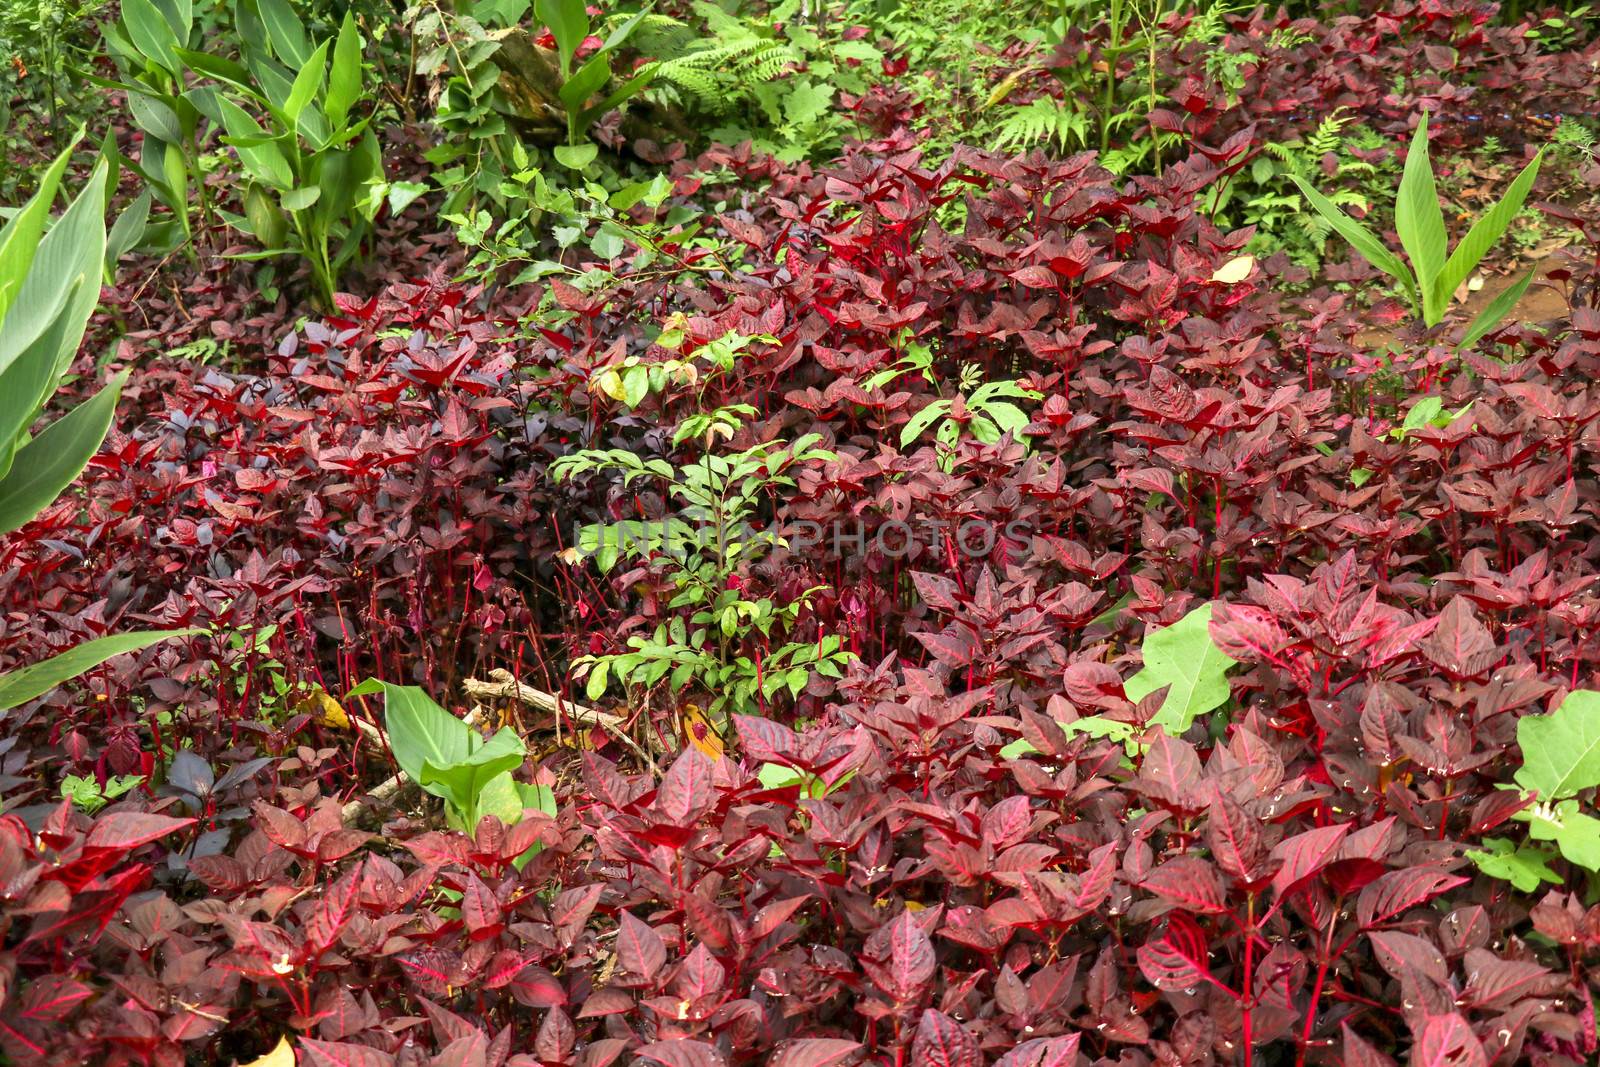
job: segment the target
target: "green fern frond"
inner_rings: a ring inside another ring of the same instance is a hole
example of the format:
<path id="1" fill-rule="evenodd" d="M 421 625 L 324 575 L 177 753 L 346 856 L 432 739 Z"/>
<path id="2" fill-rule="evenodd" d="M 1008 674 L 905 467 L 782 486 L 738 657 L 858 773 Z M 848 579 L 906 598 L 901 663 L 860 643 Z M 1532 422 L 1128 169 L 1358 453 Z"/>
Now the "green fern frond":
<path id="1" fill-rule="evenodd" d="M 1038 97 L 1024 105 L 1011 109 L 998 125 L 996 132 L 996 142 L 999 147 L 1027 150 L 1035 147 L 1048 146 L 1062 150 L 1086 145 L 1088 135 L 1087 115 L 1052 97 Z"/>

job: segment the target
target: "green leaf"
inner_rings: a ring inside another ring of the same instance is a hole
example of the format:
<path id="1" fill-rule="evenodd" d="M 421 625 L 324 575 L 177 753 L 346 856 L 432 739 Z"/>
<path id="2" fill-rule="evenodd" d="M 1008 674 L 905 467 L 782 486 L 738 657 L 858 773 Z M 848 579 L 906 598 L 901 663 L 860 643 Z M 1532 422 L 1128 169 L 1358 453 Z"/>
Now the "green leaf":
<path id="1" fill-rule="evenodd" d="M 1541 802 L 1559 801 L 1600 784 L 1600 693 L 1578 689 L 1569 694 L 1555 711 L 1547 715 L 1524 715 L 1517 723 L 1517 741 L 1524 764 L 1513 776 L 1523 790 L 1536 792 Z"/>
<path id="2" fill-rule="evenodd" d="M 1554 842 L 1565 859 L 1591 871 L 1600 871 L 1600 820 L 1581 812 L 1577 799 L 1567 799 L 1553 806 L 1539 805 L 1518 813 L 1516 818 L 1529 824 L 1531 840 Z"/>
<path id="3" fill-rule="evenodd" d="M 1438 283 L 1444 267 L 1448 245 L 1448 237 L 1428 153 L 1428 117 L 1425 111 L 1414 136 L 1399 187 L 1395 207 L 1396 231 L 1411 261 L 1422 299 L 1424 321 L 1429 327 L 1437 324 L 1442 317 L 1448 293 L 1441 299 Z"/>
<path id="4" fill-rule="evenodd" d="M 273 51 L 279 60 L 293 70 L 300 70 L 305 66 L 310 54 L 310 47 L 302 23 L 287 0 L 259 0 L 258 8 Z"/>
<path id="5" fill-rule="evenodd" d="M 1401 259 L 1388 249 L 1379 238 L 1361 223 L 1349 217 L 1340 208 L 1297 175 L 1289 175 L 1290 180 L 1295 184 L 1317 212 L 1371 264 L 1400 282 L 1409 299 L 1415 304 L 1418 300 L 1417 283 L 1410 270 Z"/>
<path id="6" fill-rule="evenodd" d="M 282 109 L 289 121 L 289 126 L 297 126 L 300 116 L 321 89 L 326 71 L 329 42 L 323 41 L 296 76 Z"/>
<path id="7" fill-rule="evenodd" d="M 1123 685 L 1127 697 L 1136 703 L 1162 687 L 1168 687 L 1167 696 L 1151 722 L 1175 737 L 1184 733 L 1198 716 L 1223 706 L 1232 696 L 1225 673 L 1238 662 L 1219 649 L 1212 640 L 1209 631 L 1212 609 L 1209 603 L 1194 610 L 1172 625 L 1148 637 L 1142 648 L 1144 667 Z"/>
<path id="8" fill-rule="evenodd" d="M 904 448 L 919 438 L 933 422 L 947 414 L 950 407 L 950 400 L 935 400 L 915 413 L 902 428 L 899 447 Z"/>
<path id="9" fill-rule="evenodd" d="M 536 0 L 534 7 L 536 17 L 550 29 L 556 41 L 561 70 L 564 76 L 570 71 L 572 59 L 578 47 L 589 32 L 589 18 L 586 11 L 586 0 Z"/>
<path id="10" fill-rule="evenodd" d="M 305 186 L 282 193 L 280 202 L 284 210 L 292 212 L 302 211 L 314 205 L 320 197 L 322 190 L 320 186 Z"/>
<path id="11" fill-rule="evenodd" d="M 222 97 L 219 103 L 230 140 L 236 141 L 235 149 L 251 175 L 263 182 L 280 189 L 288 189 L 294 186 L 294 175 L 288 162 L 277 145 L 266 140 L 265 132 L 251 116 L 231 100 Z"/>
<path id="12" fill-rule="evenodd" d="M 127 372 L 123 371 L 107 386 L 51 424 L 35 438 L 15 452 L 10 469 L 0 481 L 0 533 L 8 533 L 23 525 L 51 504 L 79 474 L 98 450 L 108 431 Z"/>
<path id="13" fill-rule="evenodd" d="M 483 814 L 482 794 L 491 781 L 519 767 L 527 755 L 522 739 L 504 727 L 486 742 L 479 743 L 475 733 L 450 715 L 452 720 L 468 731 L 470 751 L 461 757 L 442 761 L 425 759 L 417 782 L 424 789 L 453 803 L 474 822 Z M 509 819 L 504 811 L 494 812 L 505 821 L 514 821 L 521 811 L 520 800 L 513 787 L 502 800 L 512 805 Z"/>
<path id="14" fill-rule="evenodd" d="M 420 687 L 396 685 L 375 679 L 370 679 L 350 691 L 350 696 L 382 693 L 385 701 L 385 727 L 391 750 L 401 770 L 409 779 L 436 796 L 444 797 L 443 787 L 430 788 L 423 783 L 424 768 L 430 763 L 437 767 L 448 767 L 466 759 L 471 753 L 472 730 L 462 721 L 437 704 Z"/>
<path id="15" fill-rule="evenodd" d="M 1511 882 L 1519 891 L 1532 893 L 1537 890 L 1542 882 L 1560 885 L 1563 879 L 1547 866 L 1555 857 L 1548 849 L 1527 845 L 1517 847 L 1511 840 L 1503 838 L 1486 838 L 1482 842 L 1486 850 L 1470 850 L 1465 854 L 1486 875 Z"/>
<path id="16" fill-rule="evenodd" d="M 1524 203 L 1538 172 L 1543 156 L 1542 148 L 1532 161 L 1524 167 L 1500 200 L 1477 220 L 1449 256 L 1438 283 L 1441 299 L 1446 302 L 1468 277 L 1484 256 L 1504 234 Z"/>
<path id="17" fill-rule="evenodd" d="M 333 51 L 333 57 L 324 104 L 324 111 L 331 127 L 337 130 L 344 127 L 351 107 L 359 99 L 362 87 L 362 61 L 363 41 L 356 27 L 352 11 L 347 11 Z"/>
<path id="18" fill-rule="evenodd" d="M 571 169 L 581 171 L 596 159 L 598 154 L 598 148 L 594 143 L 586 142 L 578 145 L 565 145 L 556 147 L 553 154 L 558 163 Z"/>
<path id="19" fill-rule="evenodd" d="M 185 43 L 179 40 L 168 21 L 150 0 L 122 0 L 121 8 L 123 23 L 131 40 L 143 55 L 169 72 L 178 70 L 178 63 L 173 49 Z"/>
<path id="20" fill-rule="evenodd" d="M 570 112 L 579 110 L 589 97 L 602 88 L 609 80 L 611 75 L 608 56 L 596 53 L 559 87 L 558 96 Z"/>
<path id="21" fill-rule="evenodd" d="M 165 640 L 201 634 L 201 629 L 174 629 L 110 635 L 85 642 L 42 662 L 0 675 L 0 712 L 12 708 L 43 695 L 56 687 L 115 656 L 138 651 Z"/>
<path id="22" fill-rule="evenodd" d="M 1126 745 L 1132 742 L 1136 728 L 1134 724 L 1110 719 L 1103 716 L 1087 716 L 1068 722 L 1058 721 L 1058 725 L 1069 738 L 1078 734 L 1107 739 Z M 1003 747 L 999 753 L 1002 758 L 1012 759 L 1039 751 L 1026 739 L 1018 739 Z"/>
<path id="23" fill-rule="evenodd" d="M 0 230 L 0 321 L 4 320 L 8 309 L 23 285 L 40 243 L 40 238 L 63 174 L 69 162 L 73 150 L 82 137 L 80 133 L 56 158 L 40 179 L 37 191 Z"/>
<path id="24" fill-rule="evenodd" d="M 1458 350 L 1468 347 L 1496 328 L 1521 299 L 1532 281 L 1537 268 L 1531 268 L 1520 280 L 1497 295 L 1479 314 L 1469 326 L 1456 346 Z"/>

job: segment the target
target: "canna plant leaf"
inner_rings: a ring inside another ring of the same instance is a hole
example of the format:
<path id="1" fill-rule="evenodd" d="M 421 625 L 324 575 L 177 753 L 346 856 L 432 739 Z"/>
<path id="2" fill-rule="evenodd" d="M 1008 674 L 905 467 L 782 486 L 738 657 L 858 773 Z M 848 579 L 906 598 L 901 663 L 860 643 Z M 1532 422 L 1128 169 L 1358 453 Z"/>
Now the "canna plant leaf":
<path id="1" fill-rule="evenodd" d="M 1406 161 L 1395 204 L 1396 231 L 1411 262 L 1414 277 L 1421 296 L 1424 322 L 1431 327 L 1442 319 L 1444 307 L 1438 284 L 1446 261 L 1448 238 L 1428 150 L 1428 116 L 1425 111 L 1417 128 Z"/>

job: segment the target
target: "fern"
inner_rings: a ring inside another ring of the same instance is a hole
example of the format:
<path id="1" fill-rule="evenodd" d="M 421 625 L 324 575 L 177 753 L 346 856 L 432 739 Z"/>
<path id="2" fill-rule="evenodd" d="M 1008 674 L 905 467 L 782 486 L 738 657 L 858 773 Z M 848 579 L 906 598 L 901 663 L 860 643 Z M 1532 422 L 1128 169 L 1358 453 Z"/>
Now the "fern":
<path id="1" fill-rule="evenodd" d="M 726 115 L 750 101 L 761 87 L 776 80 L 804 59 L 792 44 L 766 36 L 753 25 L 725 11 L 717 5 L 700 0 L 692 6 L 704 26 L 700 30 L 664 16 L 649 16 L 656 21 L 644 31 L 648 53 L 656 57 L 653 90 L 710 115 Z"/>
<path id="2" fill-rule="evenodd" d="M 1024 149 L 1046 146 L 1064 150 L 1074 147 L 1082 148 L 1087 145 L 1089 129 L 1085 113 L 1074 109 L 1067 103 L 1048 96 L 1041 96 L 1024 105 L 1013 108 L 999 123 L 996 133 L 996 142 L 999 147 Z"/>
<path id="3" fill-rule="evenodd" d="M 797 58 L 793 50 L 783 43 L 751 36 L 745 38 L 706 45 L 673 58 L 658 61 L 655 73 L 656 84 L 664 83 L 679 91 L 686 100 L 705 110 L 717 113 L 729 110 L 736 103 L 748 97 L 755 86 L 777 79 Z"/>

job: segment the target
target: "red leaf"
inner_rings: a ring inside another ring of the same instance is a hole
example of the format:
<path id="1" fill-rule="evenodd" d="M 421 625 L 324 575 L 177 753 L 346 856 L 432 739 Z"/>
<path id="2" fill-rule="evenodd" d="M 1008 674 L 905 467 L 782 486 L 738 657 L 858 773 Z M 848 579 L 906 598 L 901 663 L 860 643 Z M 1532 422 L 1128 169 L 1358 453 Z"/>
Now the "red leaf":
<path id="1" fill-rule="evenodd" d="M 1350 828 L 1348 823 L 1309 830 L 1285 839 L 1272 849 L 1272 854 L 1283 862 L 1274 875 L 1271 885 L 1280 897 L 1284 895 L 1300 883 L 1313 876 L 1332 861 Z"/>
<path id="2" fill-rule="evenodd" d="M 85 847 L 103 849 L 128 851 L 195 824 L 193 818 L 176 818 L 156 814 L 133 812 L 123 812 L 104 816 L 98 819 L 85 840 Z"/>
<path id="3" fill-rule="evenodd" d="M 631 912 L 623 911 L 617 937 L 617 950 L 620 962 L 631 973 L 645 979 L 653 978 L 666 963 L 666 949 L 662 939 L 653 928 L 633 916 Z"/>
<path id="4" fill-rule="evenodd" d="M 1202 914 L 1218 913 L 1225 910 L 1225 900 L 1222 888 L 1213 866 L 1204 860 L 1194 856 L 1179 856 L 1152 870 L 1139 885 L 1144 888 L 1195 913 Z"/>
<path id="5" fill-rule="evenodd" d="M 464 889 L 461 904 L 461 915 L 473 940 L 490 935 L 500 927 L 501 907 L 492 890 L 476 875 L 471 875 Z"/>
<path id="6" fill-rule="evenodd" d="M 1410 1059 L 1411 1067 L 1488 1067 L 1489 1059 L 1481 1043 L 1464 1018 L 1456 1013 L 1428 1016 L 1416 1037 Z"/>
<path id="7" fill-rule="evenodd" d="M 726 1067 L 726 1060 L 714 1046 L 703 1042 L 687 1039 L 658 1041 L 638 1050 L 636 1054 L 642 1060 L 661 1064 L 665 1067 Z"/>
<path id="8" fill-rule="evenodd" d="M 695 747 L 688 746 L 664 776 L 656 795 L 655 810 L 673 825 L 681 828 L 689 826 L 710 807 L 714 800 L 711 761 Z"/>
<path id="9" fill-rule="evenodd" d="M 319 950 L 325 950 L 334 943 L 349 920 L 353 908 L 357 901 L 357 889 L 363 864 L 359 861 L 342 878 L 326 889 L 306 922 L 305 931 L 306 941 Z"/>
<path id="10" fill-rule="evenodd" d="M 1137 953 L 1140 970 L 1151 983 L 1161 990 L 1182 992 L 1194 989 L 1204 982 L 1212 980 L 1209 967 L 1209 954 L 1204 932 L 1186 913 L 1176 912 L 1169 916 L 1165 931 L 1140 947 Z"/>
<path id="11" fill-rule="evenodd" d="M 1467 882 L 1468 878 L 1451 874 L 1432 867 L 1414 867 L 1389 872 L 1364 888 L 1357 900 L 1357 918 L 1362 928 L 1368 928 L 1404 912 Z"/>
<path id="12" fill-rule="evenodd" d="M 393 1067 L 395 1057 L 373 1047 L 354 1043 L 321 1041 L 302 1037 L 300 1043 L 305 1067 Z"/>
<path id="13" fill-rule="evenodd" d="M 780 1046 L 767 1062 L 768 1067 L 842 1067 L 856 1059 L 863 1047 L 859 1042 L 841 1039 L 819 1039 L 794 1040 Z"/>
<path id="14" fill-rule="evenodd" d="M 911 1051 L 911 1063 L 923 1067 L 981 1067 L 983 1061 L 977 1041 L 961 1024 L 946 1014 L 931 1008 L 923 1012 L 917 1028 Z"/>

